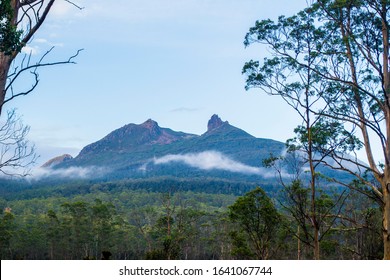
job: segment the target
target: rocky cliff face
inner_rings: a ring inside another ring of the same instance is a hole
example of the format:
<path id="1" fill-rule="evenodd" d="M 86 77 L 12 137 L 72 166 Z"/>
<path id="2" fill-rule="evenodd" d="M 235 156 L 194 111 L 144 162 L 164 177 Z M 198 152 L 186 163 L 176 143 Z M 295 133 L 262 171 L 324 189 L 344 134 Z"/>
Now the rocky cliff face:
<path id="1" fill-rule="evenodd" d="M 176 132 L 167 128 L 161 128 L 156 121 L 150 119 L 148 120 L 139 126 L 146 129 L 144 136 L 144 138 L 140 141 L 146 144 L 161 144 L 159 145 L 169 144 L 173 142 L 178 141 L 182 139 L 187 137 L 191 137 L 192 135 L 186 133 L 180 132 Z"/>
<path id="2" fill-rule="evenodd" d="M 228 123 L 227 121 L 223 122 L 220 117 L 216 114 L 214 114 L 208 122 L 207 129 L 208 127 L 207 132 L 208 132 L 218 128 L 225 124 L 229 124 Z"/>

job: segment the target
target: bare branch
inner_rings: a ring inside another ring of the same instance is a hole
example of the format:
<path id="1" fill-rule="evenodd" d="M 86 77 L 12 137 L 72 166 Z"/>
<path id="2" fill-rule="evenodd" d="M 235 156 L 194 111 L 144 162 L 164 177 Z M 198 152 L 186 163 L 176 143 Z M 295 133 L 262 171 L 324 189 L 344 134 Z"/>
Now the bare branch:
<path id="1" fill-rule="evenodd" d="M 63 0 L 69 3 L 74 6 L 80 10 L 82 10 L 86 7 L 82 7 L 78 5 L 73 2 L 68 0 Z"/>
<path id="2" fill-rule="evenodd" d="M 7 103 L 17 97 L 29 94 L 35 89 L 39 82 L 37 71 L 38 68 L 41 68 L 51 66 L 69 64 L 76 64 L 74 60 L 80 53 L 84 49 L 79 49 L 75 54 L 71 56 L 66 60 L 61 61 L 44 63 L 44 59 L 53 51 L 54 47 L 50 48 L 40 59 L 36 64 L 30 65 L 30 61 L 28 61 L 27 65 L 18 70 L 17 72 L 12 74 L 12 78 L 8 84 L 5 90 L 6 92 L 10 90 L 17 79 L 25 72 L 31 70 L 33 70 L 29 72 L 35 77 L 35 83 L 31 86 L 29 90 L 15 94 L 12 93 L 12 95 L 4 100 L 3 104 Z"/>
<path id="3" fill-rule="evenodd" d="M 35 162 L 37 158 L 34 145 L 30 145 L 28 140 L 26 138 L 29 131 L 29 127 L 24 125 L 16 114 L 15 110 L 7 112 L 7 117 L 0 127 L 0 173 L 9 176 L 21 176 L 23 177 L 29 175 L 30 168 Z"/>

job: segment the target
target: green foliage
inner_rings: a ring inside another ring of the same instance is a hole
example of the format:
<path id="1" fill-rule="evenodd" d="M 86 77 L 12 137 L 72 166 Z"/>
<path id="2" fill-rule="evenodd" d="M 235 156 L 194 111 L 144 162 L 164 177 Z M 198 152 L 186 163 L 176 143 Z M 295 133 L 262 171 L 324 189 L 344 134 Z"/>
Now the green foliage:
<path id="1" fill-rule="evenodd" d="M 10 242 L 3 246 L 3 259 L 81 259 L 85 258 L 100 259 L 103 251 L 112 253 L 111 259 L 137 259 L 150 258 L 167 259 L 169 254 L 169 259 L 197 259 L 220 258 L 220 246 L 214 246 L 214 242 L 224 243 L 227 249 L 226 241 L 221 239 L 219 213 L 225 210 L 234 200 L 234 196 L 230 195 L 183 192 L 175 192 L 172 196 L 172 202 L 171 207 L 176 209 L 171 215 L 171 234 L 167 235 L 167 216 L 162 197 L 166 197 L 165 193 L 153 192 L 139 189 L 135 190 L 124 188 L 99 188 L 95 186 L 87 192 L 81 191 L 65 198 L 56 192 L 51 196 L 47 193 L 39 198 L 9 199 L 0 201 L 2 207 L 11 207 L 14 218 L 10 235 L 2 234 Z M 231 258 L 228 249 L 224 254 L 225 258 Z M 39 196 L 39 191 L 34 194 Z M 18 193 L 23 197 L 23 192 Z"/>
<path id="2" fill-rule="evenodd" d="M 241 231 L 234 230 L 230 232 L 230 237 L 232 241 L 232 247 L 233 247 L 232 251 L 232 255 L 236 258 L 240 260 L 251 259 L 255 259 L 256 256 L 250 248 L 247 239 L 247 235 L 242 231 Z"/>
<path id="3" fill-rule="evenodd" d="M 321 155 L 329 154 L 329 151 L 335 152 L 342 154 L 359 150 L 363 146 L 360 140 L 350 132 L 344 128 L 343 124 L 337 121 L 321 118 L 308 130 L 307 127 L 302 126 L 298 126 L 294 131 L 297 136 L 291 139 L 287 140 L 286 145 L 289 152 L 300 150 L 308 150 L 309 130 L 311 134 L 311 142 L 313 151 Z"/>
<path id="4" fill-rule="evenodd" d="M 360 195 L 360 191 L 354 191 L 349 195 L 344 204 L 343 210 L 341 215 L 342 219 L 336 224 L 332 230 L 332 239 L 336 241 L 340 246 L 336 249 L 339 255 L 346 259 L 383 259 L 382 221 L 382 209 L 379 208 L 374 204 L 372 199 L 364 195 Z"/>
<path id="5" fill-rule="evenodd" d="M 11 6 L 11 1 L 1 1 L 0 4 L 0 51 L 8 55 L 12 54 L 15 51 L 19 52 L 23 46 L 20 41 L 20 39 L 23 31 L 17 30 L 17 26 L 12 23 L 13 14 L 14 12 Z"/>
<path id="6" fill-rule="evenodd" d="M 304 10 L 290 17 L 280 16 L 275 22 L 269 19 L 256 22 L 246 35 L 244 44 L 248 46 L 255 43 L 265 44 L 269 50 L 269 56 L 262 61 L 251 60 L 244 65 L 243 72 L 247 77 L 245 89 L 258 88 L 269 94 L 278 96 L 294 109 L 302 119 L 302 124 L 295 129 L 296 137 L 287 141 L 288 151 L 303 151 L 310 167 L 311 197 L 311 213 L 313 228 L 315 258 L 319 258 L 318 234 L 320 224 L 316 216 L 321 215 L 319 219 L 325 221 L 323 214 L 335 207 L 328 199 L 322 196 L 320 201 L 316 200 L 320 164 L 345 171 L 356 176 L 358 181 L 371 187 L 372 193 L 364 191 L 369 197 L 374 197 L 385 209 L 383 218 L 385 227 L 389 222 L 387 193 L 382 191 L 388 183 L 386 177 L 389 166 L 378 164 L 373 151 L 372 143 L 379 143 L 383 152 L 382 158 L 389 158 L 387 137 L 389 108 L 387 101 L 390 93 L 388 69 L 389 34 L 388 30 L 390 1 L 325 0 L 313 2 Z M 364 147 L 366 150 L 368 165 L 358 160 L 355 152 Z M 386 228 L 383 232 L 386 253 L 385 258 L 390 258 L 388 232 Z M 364 169 L 372 173 L 369 177 L 364 176 Z M 275 167 L 274 160 L 265 163 Z M 332 248 L 329 243 L 323 248 Z M 325 212 L 317 213 L 316 209 Z"/>
<path id="7" fill-rule="evenodd" d="M 274 245 L 273 242 L 280 223 L 281 218 L 279 214 L 271 200 L 261 188 L 257 188 L 252 191 L 237 199 L 235 203 L 229 207 L 229 217 L 240 226 L 241 230 L 245 232 L 251 248 L 258 259 L 265 259 L 272 258 L 271 251 L 271 246 Z M 242 243 L 242 239 L 240 234 L 236 232 L 233 236 L 236 238 L 236 242 Z M 244 248 L 246 252 L 248 250 Z"/>
<path id="8" fill-rule="evenodd" d="M 295 237 L 297 222 L 291 218 L 291 213 L 282 208 L 276 210 L 269 198 L 258 188 L 240 197 L 230 195 L 176 191 L 169 194 L 138 189 L 114 188 L 101 188 L 96 186 L 87 192 L 75 193 L 71 196 L 61 197 L 56 191 L 54 197 L 47 194 L 39 198 L 27 198 L 1 199 L 0 203 L 3 208 L 12 209 L 4 213 L 0 222 L 1 259 L 102 259 L 102 252 L 110 252 L 113 259 L 259 259 L 256 247 L 247 230 L 269 251 L 263 250 L 264 258 L 283 259 L 294 259 L 297 254 L 297 241 Z M 341 213 L 360 219 L 358 224 L 365 224 L 364 228 L 354 229 L 357 225 L 340 220 L 323 240 L 323 258 L 337 259 L 342 258 L 379 258 L 381 249 L 380 235 L 381 229 L 376 227 L 381 212 L 368 200 L 358 202 L 362 209 L 355 209 L 348 202 Z M 331 194 L 318 194 L 320 210 L 323 214 L 334 203 Z M 298 184 L 293 186 L 294 198 L 307 203 L 307 191 Z M 311 258 L 310 253 L 302 242 L 302 251 L 301 258 Z M 280 197 L 279 201 L 285 205 L 288 201 Z M 248 213 L 258 213 L 260 217 Z M 302 240 L 304 235 L 301 227 Z M 170 229 L 168 233 L 168 218 Z M 18 193 L 23 197 L 23 192 Z"/>
<path id="9" fill-rule="evenodd" d="M 1 259 L 6 259 L 12 257 L 11 239 L 15 233 L 15 225 L 14 216 L 11 212 L 6 211 L 0 221 L 0 253 Z"/>
<path id="10" fill-rule="evenodd" d="M 52 210 L 47 211 L 46 222 L 47 233 L 46 237 L 49 243 L 50 257 L 55 259 L 59 256 L 72 259 L 92 258 L 99 259 L 103 251 L 109 252 L 114 246 L 113 242 L 114 232 L 121 230 L 122 225 L 118 218 L 113 205 L 109 203 L 104 203 L 100 200 L 96 199 L 94 204 L 92 205 L 83 201 L 78 201 L 71 203 L 66 203 L 62 204 L 59 216 Z"/>

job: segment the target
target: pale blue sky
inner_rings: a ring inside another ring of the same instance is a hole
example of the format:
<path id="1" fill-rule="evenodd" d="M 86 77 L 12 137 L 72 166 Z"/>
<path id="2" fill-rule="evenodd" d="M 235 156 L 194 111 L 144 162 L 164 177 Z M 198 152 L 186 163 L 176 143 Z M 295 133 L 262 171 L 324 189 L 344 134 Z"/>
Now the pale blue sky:
<path id="1" fill-rule="evenodd" d="M 80 48 L 85 48 L 77 59 L 77 65 L 56 66 L 41 71 L 39 87 L 30 95 L 19 99 L 8 106 L 17 108 L 25 123 L 31 126 L 30 139 L 35 142 L 42 162 L 59 154 L 70 153 L 75 157 L 82 147 L 100 139 L 113 130 L 129 123 L 141 123 L 150 118 L 156 120 L 160 126 L 196 134 L 203 134 L 207 128 L 207 122 L 212 114 L 217 113 L 223 119 L 257 137 L 268 138 L 284 141 L 293 135 L 293 129 L 299 122 L 299 118 L 280 98 L 267 96 L 259 90 L 244 91 L 245 78 L 241 73 L 244 63 L 251 59 L 262 59 L 266 54 L 266 49 L 258 44 L 246 49 L 242 43 L 246 33 L 256 20 L 268 18 L 276 19 L 280 14 L 292 15 L 306 6 L 306 0 L 124 0 L 114 1 L 98 0 L 94 1 L 78 0 L 74 2 L 86 8 L 80 11 L 63 1 L 59 0 L 52 13 L 28 47 L 38 57 L 52 46 L 57 46 L 49 58 L 61 60 L 71 55 Z"/>

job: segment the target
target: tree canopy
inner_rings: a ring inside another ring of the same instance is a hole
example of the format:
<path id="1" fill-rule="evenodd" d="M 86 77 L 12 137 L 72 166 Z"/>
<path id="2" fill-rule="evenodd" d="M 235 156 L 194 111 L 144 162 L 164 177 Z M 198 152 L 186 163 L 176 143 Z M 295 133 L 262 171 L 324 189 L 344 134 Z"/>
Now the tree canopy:
<path id="1" fill-rule="evenodd" d="M 299 108 L 304 107 L 318 120 L 326 120 L 316 131 L 313 139 L 320 139 L 318 152 L 332 161 L 322 160 L 323 164 L 352 174 L 365 185 L 370 186 L 370 192 L 378 198 L 383 209 L 383 227 L 384 259 L 390 259 L 390 176 L 390 83 L 389 52 L 389 17 L 390 1 L 374 0 L 367 1 L 353 0 L 315 0 L 304 10 L 290 17 L 280 16 L 277 21 L 267 20 L 258 21 L 249 31 L 245 39 L 246 46 L 256 43 L 268 45 L 271 55 L 262 62 L 252 60 L 245 64 L 243 71 L 247 76 L 247 88 L 260 88 L 271 94 L 279 96 L 305 116 Z M 355 153 L 358 148 L 364 148 L 367 160 L 367 165 L 359 160 Z M 378 145 L 382 151 L 378 154 L 375 149 Z M 367 171 L 373 175 L 366 177 Z M 324 124 L 336 124 L 329 127 Z M 330 145 L 331 149 L 322 149 Z M 306 135 L 301 130 L 299 135 Z"/>

